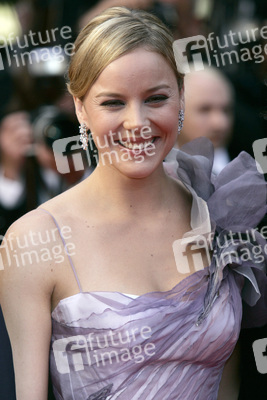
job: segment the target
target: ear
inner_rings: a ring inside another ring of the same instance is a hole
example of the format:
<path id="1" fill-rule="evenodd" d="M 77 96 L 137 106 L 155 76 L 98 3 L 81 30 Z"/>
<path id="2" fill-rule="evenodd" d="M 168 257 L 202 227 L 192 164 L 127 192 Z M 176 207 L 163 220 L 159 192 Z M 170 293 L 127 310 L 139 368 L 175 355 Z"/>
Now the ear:
<path id="1" fill-rule="evenodd" d="M 73 97 L 75 108 L 77 118 L 80 124 L 84 123 L 88 126 L 87 120 L 87 116 L 82 100 L 81 100 L 77 97 Z"/>

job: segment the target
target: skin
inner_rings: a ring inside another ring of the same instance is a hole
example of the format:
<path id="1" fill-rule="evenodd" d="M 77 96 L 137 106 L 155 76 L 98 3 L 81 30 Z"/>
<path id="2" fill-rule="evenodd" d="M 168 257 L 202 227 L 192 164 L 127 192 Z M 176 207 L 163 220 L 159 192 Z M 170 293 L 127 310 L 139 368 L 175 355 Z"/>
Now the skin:
<path id="1" fill-rule="evenodd" d="M 208 137 L 216 148 L 226 146 L 228 142 L 231 132 L 233 119 L 232 110 L 233 104 L 231 87 L 224 77 L 218 73 L 205 69 L 206 70 L 189 73 L 185 76 L 185 119 L 182 133 L 178 138 L 178 143 L 179 147 L 188 142 L 198 137 Z"/>
<path id="2" fill-rule="evenodd" d="M 82 101 L 74 98 L 79 123 L 86 122 L 96 138 L 103 138 L 110 129 L 125 134 L 126 130 L 135 129 L 137 138 L 144 123 L 151 128 L 151 136 L 155 137 L 155 156 L 147 156 L 141 164 L 132 161 L 116 162 L 100 166 L 83 182 L 41 206 L 50 211 L 56 218 L 60 226 L 70 226 L 71 232 L 65 242 L 76 245 L 72 257 L 83 291 L 117 291 L 139 295 L 152 291 L 167 291 L 188 275 L 178 273 L 172 251 L 172 243 L 190 229 L 191 196 L 182 184 L 166 176 L 163 170 L 162 161 L 176 141 L 179 108 L 183 106 L 183 93 L 179 93 L 175 75 L 162 56 L 144 49 L 138 49 L 116 60 L 104 70 Z M 18 400 L 47 400 L 48 357 L 51 335 L 51 312 L 62 299 L 73 296 L 79 292 L 67 256 L 61 264 L 50 261 L 33 264 L 29 263 L 19 268 L 12 257 L 13 263 L 0 274 L 0 298 L 12 344 Z M 30 232 L 54 232 L 54 239 L 43 247 L 51 252 L 55 244 L 63 246 L 50 216 L 38 209 L 19 219 L 8 231 L 7 238 L 13 238 L 13 255 L 22 251 L 16 243 L 15 236 L 21 237 Z M 6 252 L 2 250 L 4 265 L 9 265 Z M 27 250 L 40 248 L 36 243 Z M 110 142 L 110 150 L 119 147 Z M 159 83 L 165 87 L 154 89 Z M 104 90 L 106 95 L 100 95 Z M 106 92 L 114 94 L 107 96 Z"/>
<path id="3" fill-rule="evenodd" d="M 132 53 L 113 62 L 106 68 L 92 88 L 82 101 L 76 98 L 75 103 L 77 115 L 80 122 L 85 122 L 92 132 L 96 144 L 99 143 L 102 147 L 105 142 L 104 137 L 108 135 L 110 130 L 115 133 L 114 138 L 115 143 L 118 138 L 124 140 L 130 135 L 134 141 L 141 137 L 141 129 L 148 126 L 152 132 L 150 136 L 156 138 L 154 156 L 145 157 L 143 163 L 129 162 L 116 162 L 116 158 L 112 158 L 112 164 L 98 167 L 95 175 L 97 179 L 104 177 L 112 178 L 115 173 L 116 178 L 122 174 L 131 178 L 143 178 L 148 177 L 155 172 L 162 177 L 162 161 L 166 154 L 170 151 L 177 136 L 177 119 L 180 99 L 175 75 L 163 58 L 157 54 L 142 49 L 138 49 Z M 122 150 L 118 145 L 113 145 L 109 139 L 109 152 L 115 151 L 120 155 Z M 108 150 L 100 148 L 98 152 L 103 153 Z"/>

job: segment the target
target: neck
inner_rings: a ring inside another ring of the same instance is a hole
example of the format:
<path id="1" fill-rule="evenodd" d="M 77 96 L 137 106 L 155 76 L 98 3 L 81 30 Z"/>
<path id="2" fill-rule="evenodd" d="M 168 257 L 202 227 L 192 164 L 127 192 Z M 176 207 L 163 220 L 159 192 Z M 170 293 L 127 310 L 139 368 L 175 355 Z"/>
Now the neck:
<path id="1" fill-rule="evenodd" d="M 97 168 L 89 178 L 88 183 L 90 182 L 90 188 L 87 186 L 95 201 L 104 209 L 113 212 L 117 210 L 121 213 L 125 213 L 129 216 L 138 214 L 139 215 L 150 214 L 163 208 L 168 205 L 168 201 L 173 197 L 169 195 L 174 189 L 174 183 L 164 172 L 163 166 L 160 166 L 154 173 L 144 178 L 130 178 L 123 175 L 118 171 L 108 170 L 109 167 Z"/>

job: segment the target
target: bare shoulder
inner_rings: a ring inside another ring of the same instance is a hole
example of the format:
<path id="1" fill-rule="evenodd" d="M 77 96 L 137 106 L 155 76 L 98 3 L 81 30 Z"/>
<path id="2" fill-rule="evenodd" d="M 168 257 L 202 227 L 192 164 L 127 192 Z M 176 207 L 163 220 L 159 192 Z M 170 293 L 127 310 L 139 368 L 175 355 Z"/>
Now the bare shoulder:
<path id="1" fill-rule="evenodd" d="M 56 217 L 69 217 L 71 212 L 72 215 L 75 214 L 75 210 L 79 208 L 79 204 L 82 200 L 84 187 L 88 185 L 88 177 L 85 180 L 77 184 L 71 188 L 65 191 L 44 203 L 39 206 L 35 211 L 41 210 L 43 214 L 45 209 L 47 211 L 51 214 Z"/>
<path id="2" fill-rule="evenodd" d="M 13 256 L 20 250 L 31 250 L 35 246 L 36 246 L 34 238 L 37 235 L 41 236 L 45 231 L 52 230 L 55 226 L 54 222 L 50 215 L 40 208 L 36 209 L 31 211 L 22 216 L 11 225 L 2 239 L 2 244 L 1 249 L 9 248 L 9 251 L 13 252 Z"/>
<path id="3" fill-rule="evenodd" d="M 68 265 L 68 255 L 72 253 L 74 243 L 68 243 L 72 237 L 72 232 L 73 226 L 77 226 L 76 217 L 73 212 L 77 208 L 75 205 L 79 198 L 79 183 L 78 185 L 41 205 L 36 209 L 24 215 L 12 224 L 2 239 L 2 244 L 0 248 L 0 290 L 4 284 L 6 292 L 9 285 L 13 287 L 20 286 L 23 291 L 22 282 L 25 288 L 39 285 L 41 290 L 46 292 L 51 295 L 58 282 L 62 277 L 62 273 L 64 266 Z"/>
<path id="4" fill-rule="evenodd" d="M 52 234 L 58 240 L 55 224 L 49 215 L 39 208 L 24 215 L 12 224 L 2 239 L 2 243 L 0 249 L 0 293 L 8 295 L 9 289 L 13 292 L 16 288 L 21 294 L 37 287 L 48 294 L 52 293 L 54 285 L 54 276 L 51 272 L 53 261 L 49 255 L 52 242 L 50 238 Z"/>
<path id="5" fill-rule="evenodd" d="M 52 223 L 51 219 L 48 214 L 43 211 L 42 206 L 25 214 L 14 222 L 7 231 L 5 236 L 7 237 L 10 235 L 16 235 L 20 236 L 25 234 L 31 230 L 32 231 L 36 230 L 40 230 L 51 227 Z"/>

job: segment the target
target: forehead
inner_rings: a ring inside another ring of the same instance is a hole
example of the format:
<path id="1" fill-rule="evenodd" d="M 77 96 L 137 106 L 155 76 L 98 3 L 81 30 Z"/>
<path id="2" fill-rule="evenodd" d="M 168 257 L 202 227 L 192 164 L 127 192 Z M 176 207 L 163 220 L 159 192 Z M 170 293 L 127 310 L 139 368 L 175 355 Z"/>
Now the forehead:
<path id="1" fill-rule="evenodd" d="M 176 75 L 169 64 L 163 56 L 155 52 L 149 51 L 143 48 L 139 48 L 120 57 L 108 65 L 102 72 L 96 81 L 91 87 L 90 92 L 94 93 L 100 90 L 111 88 L 117 88 L 117 90 L 123 90 L 131 88 L 134 91 L 143 87 L 155 86 L 164 83 L 171 85 L 174 89 L 178 88 Z"/>
<path id="2" fill-rule="evenodd" d="M 232 93 L 230 87 L 226 81 L 220 77 L 214 74 L 202 73 L 193 73 L 190 77 L 189 73 L 185 78 L 185 100 L 189 103 L 209 103 L 214 104 L 214 102 L 218 103 L 231 104 L 232 102 Z"/>

